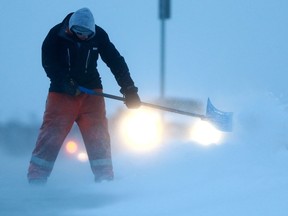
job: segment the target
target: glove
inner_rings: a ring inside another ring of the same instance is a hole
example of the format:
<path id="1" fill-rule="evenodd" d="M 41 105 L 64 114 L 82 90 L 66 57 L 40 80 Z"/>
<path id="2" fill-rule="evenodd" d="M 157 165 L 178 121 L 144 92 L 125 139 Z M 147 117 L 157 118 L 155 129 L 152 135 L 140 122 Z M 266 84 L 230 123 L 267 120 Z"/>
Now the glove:
<path id="1" fill-rule="evenodd" d="M 81 94 L 81 92 L 78 88 L 78 86 L 76 82 L 71 78 L 66 78 L 63 83 L 63 91 L 67 94 L 71 95 L 72 96 L 77 96 Z"/>
<path id="2" fill-rule="evenodd" d="M 138 88 L 134 86 L 130 86 L 125 89 L 121 88 L 120 92 L 124 95 L 125 102 L 124 103 L 126 104 L 127 108 L 131 109 L 135 109 L 140 107 L 141 105 L 141 101 L 139 96 L 137 92 L 138 92 Z"/>

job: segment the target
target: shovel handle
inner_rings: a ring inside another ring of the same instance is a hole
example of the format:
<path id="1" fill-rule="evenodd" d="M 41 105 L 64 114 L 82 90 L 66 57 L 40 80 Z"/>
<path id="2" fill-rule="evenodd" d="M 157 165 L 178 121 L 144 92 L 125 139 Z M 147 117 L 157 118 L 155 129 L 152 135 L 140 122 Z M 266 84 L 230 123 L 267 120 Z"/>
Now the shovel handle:
<path id="1" fill-rule="evenodd" d="M 156 109 L 179 114 L 189 116 L 201 118 L 203 120 L 207 119 L 208 118 L 204 115 L 189 112 L 176 109 L 159 105 L 145 102 L 141 101 L 141 105 Z M 100 92 L 96 92 L 96 91 L 79 86 L 79 90 L 87 94 L 101 96 L 103 97 L 112 99 L 125 102 L 125 98 L 123 97 L 118 96 Z"/>

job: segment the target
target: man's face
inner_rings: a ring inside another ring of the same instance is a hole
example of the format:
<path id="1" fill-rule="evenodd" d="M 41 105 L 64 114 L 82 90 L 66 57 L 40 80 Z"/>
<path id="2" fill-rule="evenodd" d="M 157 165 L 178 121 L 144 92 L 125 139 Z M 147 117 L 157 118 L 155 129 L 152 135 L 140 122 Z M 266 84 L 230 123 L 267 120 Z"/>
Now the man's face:
<path id="1" fill-rule="evenodd" d="M 90 37 L 87 35 L 80 35 L 76 33 L 76 36 L 81 40 L 86 40 Z"/>
<path id="2" fill-rule="evenodd" d="M 71 31 L 75 33 L 77 37 L 81 40 L 87 40 L 91 35 L 92 37 L 93 33 L 91 30 L 78 26 L 73 26 L 71 29 Z"/>

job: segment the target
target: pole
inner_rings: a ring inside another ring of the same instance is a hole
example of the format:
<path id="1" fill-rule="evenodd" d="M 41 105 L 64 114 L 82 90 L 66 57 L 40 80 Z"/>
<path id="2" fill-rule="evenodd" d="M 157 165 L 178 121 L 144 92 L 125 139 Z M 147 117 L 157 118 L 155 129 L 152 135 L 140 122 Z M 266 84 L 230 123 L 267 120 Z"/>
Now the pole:
<path id="1" fill-rule="evenodd" d="M 163 99 L 164 99 L 165 95 L 165 72 L 166 74 L 165 67 L 165 51 L 166 53 L 165 46 L 165 38 L 166 34 L 165 29 L 165 24 L 166 20 L 170 18 L 170 0 L 159 0 L 159 10 L 160 28 L 160 98 Z"/>
<path id="2" fill-rule="evenodd" d="M 163 99 L 164 99 L 165 95 L 165 19 L 163 19 L 161 20 L 160 37 L 160 71 L 160 98 Z"/>

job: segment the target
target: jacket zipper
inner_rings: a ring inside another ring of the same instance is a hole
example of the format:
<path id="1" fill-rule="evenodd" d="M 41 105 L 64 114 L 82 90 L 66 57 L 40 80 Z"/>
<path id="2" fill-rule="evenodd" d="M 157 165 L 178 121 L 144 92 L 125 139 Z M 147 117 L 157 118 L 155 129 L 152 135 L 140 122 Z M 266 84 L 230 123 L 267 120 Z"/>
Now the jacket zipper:
<path id="1" fill-rule="evenodd" d="M 85 71 L 86 74 L 87 72 L 88 67 L 90 56 L 90 50 L 89 48 L 86 60 Z"/>
<path id="2" fill-rule="evenodd" d="M 68 61 L 69 71 L 71 71 L 71 65 L 70 52 L 69 48 L 67 48 Z"/>

